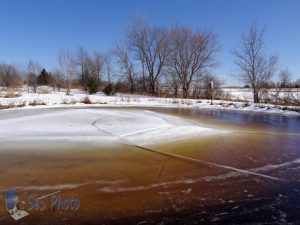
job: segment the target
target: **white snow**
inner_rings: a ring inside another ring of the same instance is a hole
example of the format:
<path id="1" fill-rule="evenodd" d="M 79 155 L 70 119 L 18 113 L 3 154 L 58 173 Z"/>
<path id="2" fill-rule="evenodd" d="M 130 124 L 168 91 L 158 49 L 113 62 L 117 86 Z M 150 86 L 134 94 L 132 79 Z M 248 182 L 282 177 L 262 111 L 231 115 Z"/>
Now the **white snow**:
<path id="1" fill-rule="evenodd" d="M 115 96 L 105 96 L 101 91 L 94 95 L 88 95 L 82 91 L 77 89 L 72 89 L 71 95 L 66 95 L 64 91 L 54 92 L 50 87 L 39 87 L 38 93 L 27 93 L 27 89 L 24 87 L 18 91 L 13 92 L 21 96 L 6 98 L 5 95 L 13 91 L 0 91 L 0 109 L 11 108 L 29 108 L 36 107 L 41 108 L 48 107 L 69 107 L 81 105 L 84 105 L 84 99 L 88 98 L 92 104 L 91 106 L 103 107 L 108 106 L 123 106 L 146 107 L 161 107 L 184 108 L 193 108 L 233 110 L 252 112 L 275 113 L 300 116 L 300 106 L 282 106 L 267 104 L 257 104 L 251 103 L 252 99 L 252 94 L 250 89 L 236 88 L 224 88 L 223 91 L 230 94 L 231 98 L 236 101 L 214 100 L 212 106 L 210 100 L 188 99 L 162 98 L 158 97 L 153 97 L 138 95 L 118 94 Z M 300 93 L 299 90 L 295 90 L 295 93 Z"/>
<path id="2" fill-rule="evenodd" d="M 23 109 L 35 107 L 41 108 L 48 107 L 71 107 L 74 105 L 85 105 L 84 100 L 86 97 L 90 100 L 92 104 L 91 106 L 118 106 L 151 107 L 162 107 L 185 108 L 221 109 L 226 110 L 251 111 L 269 113 L 277 113 L 300 116 L 300 113 L 288 109 L 296 109 L 300 112 L 300 107 L 290 107 L 267 104 L 257 104 L 251 103 L 251 89 L 226 88 L 222 91 L 229 93 L 233 99 L 241 101 L 247 101 L 247 103 L 243 102 L 234 101 L 214 100 L 212 106 L 210 100 L 163 98 L 134 95 L 119 94 L 115 96 L 106 96 L 101 92 L 94 95 L 88 95 L 80 90 L 74 89 L 72 90 L 72 94 L 68 96 L 63 91 L 57 92 L 52 91 L 51 88 L 45 87 L 40 87 L 39 93 L 27 93 L 26 88 L 24 88 L 17 92 L 15 92 L 21 96 L 8 98 L 4 97 L 7 93 L 4 91 L 0 92 L 0 108 L 12 108 L 19 107 Z"/>
<path id="3" fill-rule="evenodd" d="M 252 89 L 248 88 L 223 88 L 222 91 L 226 94 L 230 96 L 232 100 L 239 101 L 253 101 L 253 96 Z M 300 99 L 300 90 L 299 88 L 285 89 L 281 89 L 271 88 L 273 89 L 269 89 L 267 93 L 263 94 L 262 94 L 261 98 L 263 99 L 268 98 L 272 98 L 272 96 L 277 95 L 281 98 L 290 98 L 292 93 L 294 98 L 299 99 Z"/>
<path id="4" fill-rule="evenodd" d="M 165 115 L 158 113 L 152 113 L 142 110 L 118 109 L 111 109 L 103 108 L 101 109 L 81 109 L 59 110 L 52 112 L 16 118 L 0 119 L 0 143 L 11 141 L 17 142 L 22 141 L 62 141 L 83 142 L 93 142 L 103 145 L 111 143 L 117 143 L 139 145 L 148 145 L 188 138 L 225 132 L 199 126 L 192 123 L 181 118 L 172 116 Z"/>
<path id="5" fill-rule="evenodd" d="M 163 98 L 135 95 L 119 94 L 115 96 L 106 96 L 100 92 L 94 95 L 88 95 L 79 90 L 72 90 L 72 95 L 67 96 L 64 92 L 55 92 L 47 91 L 50 93 L 43 94 L 43 92 L 37 93 L 28 93 L 24 90 L 19 92 L 22 96 L 10 98 L 1 97 L 1 92 L 0 95 L 0 108 L 11 108 L 15 106 L 25 108 L 40 107 L 38 108 L 49 107 L 71 107 L 74 105 L 84 105 L 84 100 L 87 96 L 92 103 L 92 106 L 102 107 L 109 106 L 123 106 L 146 107 L 162 107 L 185 108 L 194 108 L 232 110 L 245 111 L 252 111 L 268 113 L 277 113 L 300 116 L 300 113 L 288 109 L 296 109 L 300 112 L 300 107 L 290 107 L 267 104 L 256 104 L 249 102 L 228 101 L 220 100 L 214 100 L 212 106 L 210 100 Z M 233 99 L 247 101 L 251 100 L 251 92 L 247 89 L 224 89 L 225 92 L 229 92 L 234 96 Z"/>

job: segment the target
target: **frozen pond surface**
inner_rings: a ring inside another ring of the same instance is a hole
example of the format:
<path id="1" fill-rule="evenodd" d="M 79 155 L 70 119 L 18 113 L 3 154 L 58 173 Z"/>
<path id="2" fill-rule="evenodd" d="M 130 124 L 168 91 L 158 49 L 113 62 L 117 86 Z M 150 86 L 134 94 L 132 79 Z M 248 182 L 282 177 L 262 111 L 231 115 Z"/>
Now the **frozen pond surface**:
<path id="1" fill-rule="evenodd" d="M 128 141 L 136 145 L 148 145 L 174 141 L 175 140 L 225 132 L 225 129 L 214 129 L 203 127 L 199 124 L 182 118 L 154 112 L 147 110 L 113 109 L 69 109 L 67 110 L 50 111 L 47 113 L 34 113 L 22 116 L 18 114 L 14 117 L 6 118 L 5 114 L 1 116 L 0 123 L 0 135 L 2 144 L 9 142 L 36 141 L 40 140 L 45 141 L 91 142 L 96 142 L 102 145 L 111 143 Z"/>
<path id="2" fill-rule="evenodd" d="M 28 191 L 44 195 L 60 189 L 65 196 L 71 195 L 80 197 L 82 206 L 78 212 L 32 212 L 22 224 L 63 224 L 67 223 L 78 224 L 82 223 L 89 224 L 99 223 L 112 224 L 204 224 L 212 223 L 223 224 L 241 223 L 297 224 L 300 219 L 300 118 L 266 114 L 210 110 L 153 108 L 80 108 L 78 109 L 49 109 L 4 111 L 0 112 L 0 173 L 1 177 L 0 189 L 3 194 L 9 186 L 15 187 L 23 199 Z M 0 217 L 4 224 L 13 223 L 3 212 Z M 0 213 L 5 211 L 1 204 Z"/>

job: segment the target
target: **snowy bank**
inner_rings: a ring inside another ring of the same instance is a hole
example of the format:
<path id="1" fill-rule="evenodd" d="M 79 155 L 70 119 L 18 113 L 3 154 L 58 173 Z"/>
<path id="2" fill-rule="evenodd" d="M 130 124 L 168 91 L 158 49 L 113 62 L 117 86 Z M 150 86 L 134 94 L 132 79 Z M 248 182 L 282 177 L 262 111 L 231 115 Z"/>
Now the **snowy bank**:
<path id="1" fill-rule="evenodd" d="M 246 102 L 242 102 L 218 100 L 214 100 L 211 106 L 211 100 L 163 98 L 137 95 L 119 94 L 115 96 L 106 96 L 102 93 L 98 93 L 94 95 L 88 95 L 79 90 L 72 90 L 72 95 L 67 95 L 63 92 L 56 92 L 41 94 L 43 93 L 26 93 L 24 91 L 15 97 L 8 98 L 0 97 L 0 109 L 3 109 L 19 107 L 25 108 L 38 107 L 64 107 L 72 105 L 77 105 L 92 104 L 96 106 L 118 106 L 151 107 L 163 107 L 184 108 L 188 108 L 233 110 L 253 112 L 276 113 L 299 116 L 300 114 L 300 107 L 294 107 L 282 106 L 267 104 L 257 104 Z"/>

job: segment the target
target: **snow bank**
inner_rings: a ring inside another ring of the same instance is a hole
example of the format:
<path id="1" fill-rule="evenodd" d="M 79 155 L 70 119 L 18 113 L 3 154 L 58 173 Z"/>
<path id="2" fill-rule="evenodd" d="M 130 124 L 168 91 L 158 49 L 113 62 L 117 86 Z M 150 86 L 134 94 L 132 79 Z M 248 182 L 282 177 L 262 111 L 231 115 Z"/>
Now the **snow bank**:
<path id="1" fill-rule="evenodd" d="M 244 111 L 253 111 L 269 113 L 278 113 L 299 116 L 300 107 L 286 107 L 267 104 L 259 104 L 240 102 L 228 101 L 214 100 L 212 106 L 210 100 L 184 99 L 166 98 L 150 97 L 138 95 L 127 95 L 119 94 L 115 96 L 106 96 L 102 93 L 98 93 L 94 95 L 87 95 L 79 90 L 72 90 L 72 95 L 68 96 L 63 92 L 55 92 L 47 94 L 31 93 L 27 93 L 23 91 L 19 97 L 9 98 L 0 97 L 0 107 L 5 108 L 6 105 L 8 108 L 16 106 L 24 108 L 39 107 L 66 107 L 72 105 L 84 105 L 84 99 L 87 97 L 94 106 L 113 106 L 158 107 L 200 108 L 211 109 L 233 110 Z M 242 99 L 248 99 L 248 97 L 243 94 L 249 95 L 250 93 L 237 89 L 239 90 L 227 90 L 236 93 L 237 98 Z M 293 111 L 295 108 L 297 112 Z"/>

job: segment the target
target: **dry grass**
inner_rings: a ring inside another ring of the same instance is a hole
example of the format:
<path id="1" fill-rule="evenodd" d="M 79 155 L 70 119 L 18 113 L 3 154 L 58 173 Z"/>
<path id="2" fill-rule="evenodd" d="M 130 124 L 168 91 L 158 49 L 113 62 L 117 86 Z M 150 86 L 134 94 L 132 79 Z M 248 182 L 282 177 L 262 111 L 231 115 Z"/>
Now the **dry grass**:
<path id="1" fill-rule="evenodd" d="M 35 106 L 42 105 L 47 105 L 43 102 L 39 101 L 35 99 L 36 100 L 34 100 L 28 104 L 31 106 Z"/>
<path id="2" fill-rule="evenodd" d="M 41 94 L 50 94 L 51 92 L 49 89 L 43 88 L 39 90 L 38 93 Z"/>
<path id="3" fill-rule="evenodd" d="M 284 111 L 292 111 L 300 113 L 300 108 L 294 107 L 280 107 L 278 108 Z"/>
<path id="4" fill-rule="evenodd" d="M 250 106 L 249 102 L 245 102 L 243 105 L 243 107 L 249 107 Z"/>
<path id="5" fill-rule="evenodd" d="M 14 98 L 19 97 L 22 95 L 20 93 L 16 92 L 5 92 L 3 97 L 6 98 Z"/>
<path id="6" fill-rule="evenodd" d="M 73 98 L 69 100 L 67 98 L 63 98 L 62 103 L 60 104 L 69 105 L 73 105 L 77 103 L 78 101 L 77 100 Z"/>
<path id="7" fill-rule="evenodd" d="M 12 103 L 8 105 L 1 105 L 0 103 L 0 110 L 14 108 L 20 108 L 26 106 L 26 104 L 24 101 L 23 103 L 15 104 Z"/>
<path id="8" fill-rule="evenodd" d="M 0 105 L 0 110 L 12 108 L 14 108 L 14 106 L 6 105 Z"/>
<path id="9" fill-rule="evenodd" d="M 81 102 L 81 103 L 88 104 L 92 104 L 92 102 L 88 96 L 86 96 Z"/>

